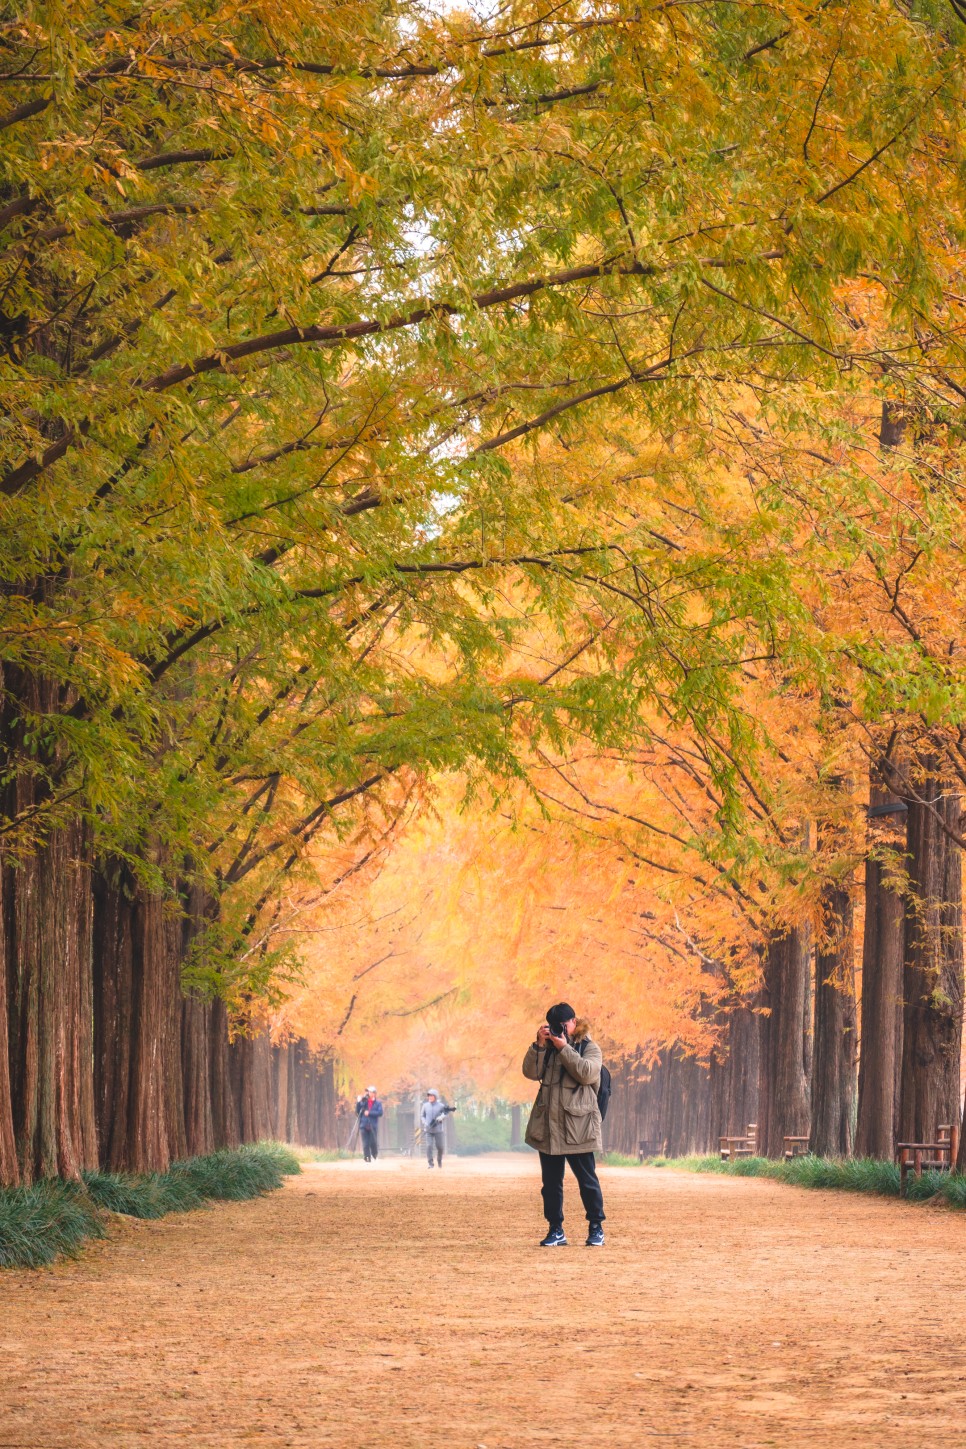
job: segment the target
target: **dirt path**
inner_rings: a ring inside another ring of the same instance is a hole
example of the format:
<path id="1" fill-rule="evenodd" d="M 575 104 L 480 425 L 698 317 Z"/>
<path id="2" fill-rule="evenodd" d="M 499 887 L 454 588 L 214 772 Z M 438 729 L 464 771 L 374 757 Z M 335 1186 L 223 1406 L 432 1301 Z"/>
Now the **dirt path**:
<path id="1" fill-rule="evenodd" d="M 806 1193 L 760 1181 L 668 1174 L 658 1170 L 604 1169 L 609 1239 L 604 1251 L 585 1250 L 572 1183 L 567 1183 L 571 1248 L 540 1252 L 534 1161 L 507 1157 L 448 1162 L 442 1174 L 410 1162 L 314 1166 L 269 1199 L 150 1224 L 124 1224 L 80 1261 L 35 1274 L 0 1274 L 0 1449 L 139 1449 L 143 1446 L 295 1446 L 299 1449 L 523 1449 L 537 1445 L 609 1449 L 658 1442 L 708 1446 L 862 1446 L 923 1442 L 966 1422 L 966 1216 L 831 1193 Z"/>

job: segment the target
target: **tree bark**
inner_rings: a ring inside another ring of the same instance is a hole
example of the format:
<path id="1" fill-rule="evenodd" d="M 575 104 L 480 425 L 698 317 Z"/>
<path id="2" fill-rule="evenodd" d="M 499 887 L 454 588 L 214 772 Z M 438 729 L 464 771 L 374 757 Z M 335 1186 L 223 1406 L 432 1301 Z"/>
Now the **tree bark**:
<path id="1" fill-rule="evenodd" d="M 716 1150 L 720 1136 L 734 1136 L 746 1133 L 748 1126 L 758 1121 L 760 1054 L 759 1050 L 762 1018 L 750 1005 L 740 1005 L 732 1008 L 723 1014 L 720 1036 L 712 1053 L 710 1070 L 712 1099 L 711 1124 L 709 1150 Z"/>
<path id="2" fill-rule="evenodd" d="M 276 1140 L 286 1140 L 286 1134 L 288 1115 L 288 1099 L 290 1042 L 272 1046 L 272 1090 L 271 1113 L 271 1135 Z"/>
<path id="3" fill-rule="evenodd" d="M 963 1008 L 962 884 L 960 848 L 945 835 L 943 825 L 958 833 L 961 812 L 959 795 L 944 789 L 935 760 L 922 760 L 916 797 L 908 800 L 907 835 L 909 878 L 905 923 L 903 1044 L 899 1127 L 901 1141 L 935 1141 L 939 1124 L 958 1122 L 961 1109 L 959 1080 Z"/>
<path id="4" fill-rule="evenodd" d="M 711 1131 L 711 1089 L 709 1068 L 695 1058 L 685 1054 L 679 1046 L 670 1051 L 667 1070 L 664 1077 L 664 1096 L 663 1107 L 665 1152 L 673 1157 L 709 1151 Z"/>
<path id="5" fill-rule="evenodd" d="M 855 1148 L 856 1156 L 892 1160 L 896 1151 L 903 1019 L 903 963 L 905 906 L 896 863 L 890 861 L 889 854 L 904 855 L 906 806 L 895 793 L 879 782 L 874 772 L 870 784 L 869 852 L 865 867 L 865 919 L 863 940 L 858 1104 Z"/>
<path id="6" fill-rule="evenodd" d="M 758 1119 L 763 1155 L 781 1157 L 785 1135 L 807 1136 L 809 1132 L 809 1101 L 806 1068 L 809 1046 L 810 944 L 808 928 L 792 926 L 784 936 L 772 936 L 766 949 L 762 1003 L 763 1008 Z"/>
<path id="7" fill-rule="evenodd" d="M 222 999 L 216 997 L 211 1003 L 208 1014 L 209 1037 L 208 1048 L 211 1111 L 215 1148 L 234 1147 L 239 1144 L 238 1117 L 231 1080 L 229 1034 L 229 1025 L 226 1005 Z"/>
<path id="8" fill-rule="evenodd" d="M 272 1136 L 272 1049 L 268 1029 L 263 1027 L 247 1035 L 239 1035 L 232 1043 L 229 1051 L 232 1084 L 238 1116 L 239 1140 L 244 1143 L 266 1140 Z"/>
<path id="9" fill-rule="evenodd" d="M 26 1183 L 42 1177 L 76 1178 L 85 1169 L 97 1166 L 97 1135 L 95 1126 L 91 1040 L 92 1001 L 89 879 L 90 853 L 86 832 L 78 824 L 52 831 L 46 843 L 18 867 L 5 870 L 4 895 L 11 1098 L 20 1179 Z"/>
<path id="10" fill-rule="evenodd" d="M 210 1034 L 210 1003 L 196 997 L 187 997 L 182 1001 L 181 1036 L 186 1153 L 190 1156 L 205 1155 L 216 1149 L 211 1091 Z"/>
<path id="11" fill-rule="evenodd" d="M 812 1064 L 811 1132 L 810 1151 L 828 1157 L 846 1157 L 852 1154 L 856 1077 L 856 1011 L 854 965 L 854 910 L 849 890 L 829 885 L 823 893 L 824 942 L 816 954 L 816 979 L 814 1009 L 814 1056 Z"/>
<path id="12" fill-rule="evenodd" d="M 8 1026 L 8 995 L 10 987 L 7 970 L 5 891 L 3 859 L 0 853 L 0 1187 L 17 1185 L 20 1178 L 15 1139 L 10 1069 L 10 1042 Z"/>
<path id="13" fill-rule="evenodd" d="M 91 846 L 88 828 L 76 820 L 49 825 L 45 837 L 24 843 L 25 857 L 15 864 L 8 855 L 0 864 L 3 874 L 2 905 L 7 1060 L 0 1081 L 0 1095 L 8 1099 L 0 1108 L 0 1155 L 8 1157 L 9 1124 L 12 1117 L 17 1157 L 16 1175 L 25 1183 L 44 1177 L 75 1177 L 98 1163 L 93 1091 L 90 874 Z M 56 683 L 7 666 L 0 695 L 0 780 L 0 813 L 10 819 L 42 818 L 49 803 L 49 788 L 39 766 L 57 770 L 57 749 L 44 755 L 44 746 L 24 737 L 23 718 L 42 718 L 62 711 L 62 693 Z M 9 1077 L 9 1096 L 1 1079 Z M 6 1178 L 15 1175 L 7 1165 Z"/>
<path id="14" fill-rule="evenodd" d="M 145 1172 L 166 1170 L 172 1160 L 186 1155 L 181 1045 L 182 1015 L 180 980 L 184 954 L 183 922 L 173 904 L 135 881 L 126 866 L 106 861 L 98 875 L 95 890 L 96 985 L 97 1005 L 95 1019 L 102 1160 L 110 1170 Z"/>

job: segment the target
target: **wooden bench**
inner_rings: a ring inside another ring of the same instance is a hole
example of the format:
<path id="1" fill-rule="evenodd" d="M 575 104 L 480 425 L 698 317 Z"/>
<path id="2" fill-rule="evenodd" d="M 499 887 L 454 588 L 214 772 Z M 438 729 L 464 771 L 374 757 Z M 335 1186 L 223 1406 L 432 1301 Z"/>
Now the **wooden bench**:
<path id="1" fill-rule="evenodd" d="M 731 1161 L 744 1157 L 758 1156 L 758 1128 L 757 1123 L 750 1123 L 746 1133 L 738 1136 L 719 1136 L 719 1152 L 722 1161 Z"/>
<path id="2" fill-rule="evenodd" d="M 649 1139 L 639 1139 L 638 1161 L 643 1163 L 646 1158 L 657 1155 L 656 1150 Z"/>
<path id="3" fill-rule="evenodd" d="M 921 1178 L 923 1171 L 951 1172 L 955 1166 L 958 1154 L 959 1140 L 959 1130 L 957 1124 L 941 1124 L 937 1129 L 937 1142 L 910 1142 L 898 1144 L 897 1155 L 900 1172 L 900 1196 L 906 1196 L 908 1178 L 910 1174 Z"/>
<path id="4" fill-rule="evenodd" d="M 785 1135 L 783 1139 L 783 1154 L 785 1161 L 807 1155 L 809 1151 L 809 1136 L 793 1135 Z"/>

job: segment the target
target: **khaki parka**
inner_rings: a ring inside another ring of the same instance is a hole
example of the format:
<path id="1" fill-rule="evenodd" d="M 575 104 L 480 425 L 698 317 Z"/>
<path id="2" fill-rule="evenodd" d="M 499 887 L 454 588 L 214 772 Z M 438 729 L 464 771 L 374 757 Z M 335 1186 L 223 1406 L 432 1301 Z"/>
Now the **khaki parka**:
<path id="1" fill-rule="evenodd" d="M 602 1056 L 599 1046 L 590 1038 L 588 1022 L 578 1019 L 571 1042 L 559 1051 L 551 1045 L 544 1050 L 532 1044 L 525 1057 L 522 1070 L 526 1077 L 541 1083 L 529 1120 L 525 1137 L 527 1144 L 539 1151 L 553 1155 L 567 1155 L 602 1151 L 601 1117 L 597 1101 L 596 1088 L 600 1079 Z"/>

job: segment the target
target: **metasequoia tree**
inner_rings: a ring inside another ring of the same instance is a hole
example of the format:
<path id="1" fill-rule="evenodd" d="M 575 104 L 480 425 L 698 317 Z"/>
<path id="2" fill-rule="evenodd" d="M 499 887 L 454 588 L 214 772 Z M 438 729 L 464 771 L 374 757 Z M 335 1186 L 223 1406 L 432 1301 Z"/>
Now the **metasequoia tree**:
<path id="1" fill-rule="evenodd" d="M 902 863 L 906 806 L 883 782 L 874 766 L 870 774 L 869 809 L 869 848 L 864 869 L 864 920 L 860 1035 L 862 1046 L 859 1066 L 855 1152 L 860 1157 L 892 1158 L 897 1143 L 899 1074 L 902 1052 L 903 999 L 904 879 Z"/>

